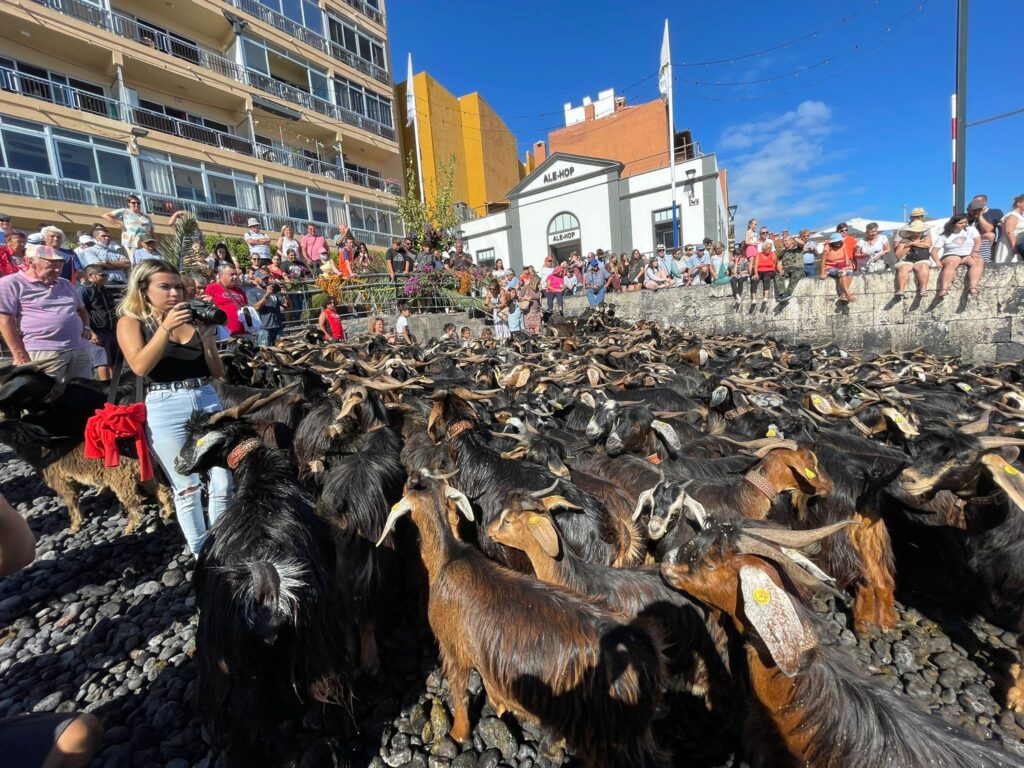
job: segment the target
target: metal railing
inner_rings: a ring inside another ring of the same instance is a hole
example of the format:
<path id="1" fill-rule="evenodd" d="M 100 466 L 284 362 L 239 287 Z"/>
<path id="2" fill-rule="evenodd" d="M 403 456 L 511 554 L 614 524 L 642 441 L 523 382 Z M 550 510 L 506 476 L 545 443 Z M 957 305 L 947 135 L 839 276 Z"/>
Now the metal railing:
<path id="1" fill-rule="evenodd" d="M 391 85 L 391 79 L 387 70 L 361 58 L 332 40 L 333 41 L 329 41 L 330 53 L 334 58 L 345 63 L 354 68 L 385 84 Z"/>
<path id="2" fill-rule="evenodd" d="M 0 193 L 4 193 L 47 200 L 85 204 L 109 210 L 122 207 L 128 190 L 96 184 L 28 173 L 14 170 L 0 169 Z"/>
<path id="3" fill-rule="evenodd" d="M 384 14 L 378 10 L 362 0 L 345 0 L 346 3 L 375 22 L 382 25 L 384 24 Z"/>
<path id="4" fill-rule="evenodd" d="M 121 120 L 121 105 L 118 101 L 86 91 L 38 77 L 23 74 L 7 67 L 0 67 L 0 90 L 16 93 L 28 97 L 114 119 Z"/>
<path id="5" fill-rule="evenodd" d="M 391 80 L 387 70 L 363 59 L 331 40 L 293 20 L 264 5 L 258 0 L 224 0 L 229 4 L 316 49 L 390 86 Z"/>
<path id="6" fill-rule="evenodd" d="M 224 149 L 251 156 L 256 154 L 255 144 L 248 139 L 169 116 L 162 113 L 139 107 L 127 106 L 128 122 L 138 126 Z"/>
<path id="7" fill-rule="evenodd" d="M 120 36 L 149 46 L 156 50 L 184 60 L 308 109 L 339 121 L 348 123 L 391 140 L 396 140 L 395 129 L 316 96 L 295 86 L 282 82 L 260 72 L 245 68 L 236 62 L 218 53 L 177 38 L 148 26 L 118 12 L 109 11 L 79 0 L 34 0 L 39 4 L 82 20 Z"/>

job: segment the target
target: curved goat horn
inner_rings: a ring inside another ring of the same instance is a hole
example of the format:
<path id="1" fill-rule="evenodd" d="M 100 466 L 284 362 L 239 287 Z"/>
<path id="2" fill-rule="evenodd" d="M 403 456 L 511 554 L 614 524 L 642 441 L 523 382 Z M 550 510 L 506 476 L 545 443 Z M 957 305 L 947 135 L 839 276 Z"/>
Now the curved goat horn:
<path id="1" fill-rule="evenodd" d="M 213 414 L 210 418 L 208 423 L 212 425 L 229 418 L 238 419 L 250 412 L 257 410 L 269 404 L 280 397 L 292 391 L 298 386 L 300 382 L 296 382 L 268 394 L 259 394 L 251 396 L 238 405 Z"/>
<path id="2" fill-rule="evenodd" d="M 556 490 L 558 486 L 559 481 L 557 478 L 554 483 L 547 488 L 530 492 L 529 494 L 532 498 L 537 499 L 543 498 Z"/>

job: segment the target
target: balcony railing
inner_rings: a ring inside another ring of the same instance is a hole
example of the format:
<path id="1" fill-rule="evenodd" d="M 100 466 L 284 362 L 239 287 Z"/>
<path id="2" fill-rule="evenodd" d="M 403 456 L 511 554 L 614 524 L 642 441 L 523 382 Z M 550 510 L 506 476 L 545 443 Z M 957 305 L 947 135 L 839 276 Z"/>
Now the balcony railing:
<path id="1" fill-rule="evenodd" d="M 20 73 L 8 68 L 0 67 L 0 90 L 14 93 L 102 116 L 121 121 L 122 105 L 113 99 L 52 81 Z"/>
<path id="2" fill-rule="evenodd" d="M 391 84 L 391 79 L 389 73 L 384 69 L 357 56 L 334 41 L 329 41 L 330 54 L 336 59 L 343 62 L 385 84 Z"/>
<path id="3" fill-rule="evenodd" d="M 122 207 L 126 194 L 132 190 L 20 171 L 0 168 L 0 193 L 51 201 L 81 204 L 108 210 Z M 244 228 L 249 217 L 256 217 L 267 230 L 278 230 L 285 225 L 304 224 L 308 217 L 281 216 L 255 210 L 227 206 L 149 192 L 141 192 L 141 197 L 146 211 L 152 214 L 169 214 L 178 210 L 190 211 L 199 221 Z M 391 240 L 391 234 L 359 229 L 353 229 L 360 241 L 375 245 L 388 246 Z M 328 222 L 315 215 L 311 220 L 322 226 L 337 226 L 340 222 Z"/>
<path id="4" fill-rule="evenodd" d="M 258 0 L 224 0 L 230 5 L 250 15 L 255 17 L 297 39 L 372 77 L 385 84 L 391 85 L 390 75 L 387 70 L 363 59 L 334 42 L 264 5 Z"/>
<path id="5" fill-rule="evenodd" d="M 131 106 L 126 109 L 128 122 L 138 126 L 251 156 L 255 154 L 255 145 L 250 140 L 201 125 L 181 120 L 152 110 Z"/>
<path id="6" fill-rule="evenodd" d="M 149 46 L 156 50 L 216 72 L 226 77 L 262 90 L 280 98 L 337 120 L 351 124 L 391 140 L 397 139 L 394 129 L 293 86 L 252 70 L 247 70 L 236 62 L 220 54 L 171 36 L 117 12 L 111 12 L 80 0 L 34 0 L 40 4 L 102 28 L 114 34 Z"/>
<path id="7" fill-rule="evenodd" d="M 109 210 L 122 207 L 128 190 L 91 183 L 33 174 L 0 168 L 0 193 L 64 202 L 84 204 Z"/>
<path id="8" fill-rule="evenodd" d="M 345 0 L 349 5 L 378 24 L 384 25 L 384 15 L 378 10 L 362 0 Z"/>

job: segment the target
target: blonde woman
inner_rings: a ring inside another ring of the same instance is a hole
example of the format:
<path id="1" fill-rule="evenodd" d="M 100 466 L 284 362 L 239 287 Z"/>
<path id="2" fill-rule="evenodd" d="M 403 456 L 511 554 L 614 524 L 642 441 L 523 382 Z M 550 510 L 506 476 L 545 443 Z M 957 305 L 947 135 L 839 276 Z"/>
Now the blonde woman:
<path id="1" fill-rule="evenodd" d="M 223 377 L 224 367 L 215 345 L 217 325 L 196 324 L 185 300 L 185 287 L 178 269 L 161 260 L 146 260 L 134 268 L 118 309 L 117 339 L 127 365 L 145 383 L 146 435 L 150 450 L 168 478 L 174 491 L 177 518 L 191 552 L 198 557 L 208 529 L 202 505 L 202 481 L 198 475 L 182 476 L 175 469 L 175 459 L 185 443 L 185 424 L 195 411 L 214 413 L 223 409 L 212 383 L 212 377 Z M 209 500 L 209 525 L 213 524 L 229 503 L 231 480 L 227 469 L 215 468 L 210 471 L 207 489 Z"/>
<path id="2" fill-rule="evenodd" d="M 289 250 L 293 250 L 297 254 L 302 253 L 299 241 L 295 239 L 293 227 L 289 224 L 285 224 L 280 231 L 280 236 L 277 242 L 276 253 L 281 255 L 287 254 Z"/>

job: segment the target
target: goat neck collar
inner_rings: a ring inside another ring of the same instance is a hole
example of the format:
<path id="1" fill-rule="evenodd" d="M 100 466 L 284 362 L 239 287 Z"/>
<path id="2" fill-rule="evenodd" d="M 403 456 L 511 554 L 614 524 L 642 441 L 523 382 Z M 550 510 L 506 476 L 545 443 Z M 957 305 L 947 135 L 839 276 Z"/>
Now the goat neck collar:
<path id="1" fill-rule="evenodd" d="M 240 462 L 251 452 L 262 445 L 261 439 L 253 437 L 244 440 L 233 448 L 227 457 L 227 465 L 231 470 L 235 470 Z"/>
<path id="2" fill-rule="evenodd" d="M 475 426 L 473 422 L 463 419 L 450 426 L 445 433 L 448 440 L 451 440 Z"/>
<path id="3" fill-rule="evenodd" d="M 753 471 L 749 471 L 744 475 L 744 479 L 760 492 L 773 502 L 779 494 L 776 488 L 762 475 Z"/>
<path id="4" fill-rule="evenodd" d="M 741 407 L 731 410 L 725 413 L 724 418 L 729 421 L 734 420 L 753 411 L 755 409 L 750 406 L 741 406 Z"/>
<path id="5" fill-rule="evenodd" d="M 849 420 L 852 425 L 868 439 L 871 439 L 876 432 L 870 428 L 855 416 L 850 416 Z"/>

